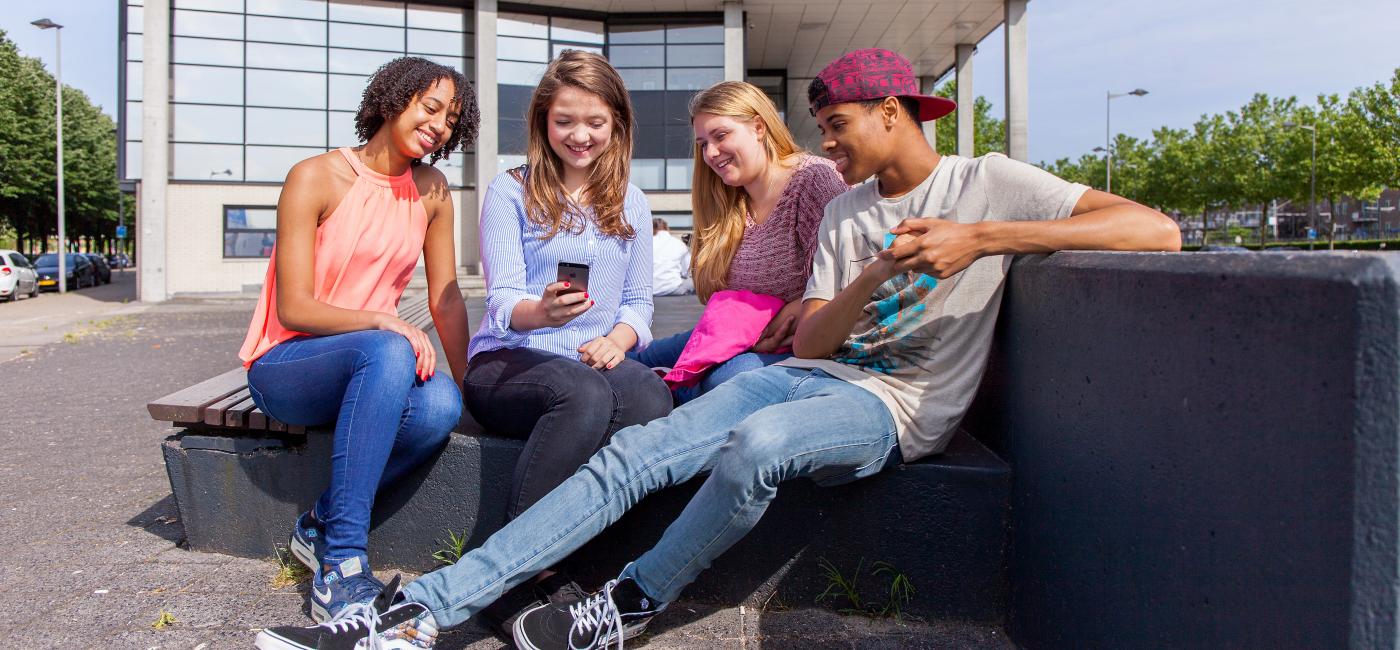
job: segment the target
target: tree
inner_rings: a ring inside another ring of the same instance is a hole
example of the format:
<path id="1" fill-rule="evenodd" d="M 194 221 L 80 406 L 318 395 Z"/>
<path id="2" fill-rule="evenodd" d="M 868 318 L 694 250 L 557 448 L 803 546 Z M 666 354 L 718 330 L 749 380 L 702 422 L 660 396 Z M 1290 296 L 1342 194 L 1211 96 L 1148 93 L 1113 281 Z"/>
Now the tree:
<path id="1" fill-rule="evenodd" d="M 980 156 L 990 152 L 1006 152 L 1004 120 L 992 116 L 992 105 L 984 97 L 978 96 L 974 102 L 974 155 Z M 955 153 L 957 144 L 957 120 L 958 110 L 936 121 L 936 136 L 939 150 L 944 153 Z M 939 87 L 934 94 L 938 96 L 956 100 L 957 93 L 956 80 L 951 80 Z"/>

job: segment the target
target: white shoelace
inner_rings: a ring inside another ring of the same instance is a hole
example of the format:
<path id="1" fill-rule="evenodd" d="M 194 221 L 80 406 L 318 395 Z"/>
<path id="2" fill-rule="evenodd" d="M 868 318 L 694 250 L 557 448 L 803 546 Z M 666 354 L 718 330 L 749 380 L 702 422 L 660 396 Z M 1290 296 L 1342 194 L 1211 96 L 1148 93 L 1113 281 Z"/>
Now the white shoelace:
<path id="1" fill-rule="evenodd" d="M 381 650 L 383 646 L 379 637 L 377 628 L 380 622 L 380 614 L 371 603 L 351 603 L 336 618 L 321 625 L 337 632 L 346 632 L 356 628 L 366 628 L 368 635 L 365 650 Z"/>
<path id="2" fill-rule="evenodd" d="M 570 636 L 570 650 L 589 650 L 593 648 L 608 648 L 615 638 L 618 650 L 624 650 L 623 639 L 624 635 L 621 615 L 610 595 L 619 581 L 611 580 L 596 595 L 570 607 L 570 612 L 574 620 Z M 574 632 L 587 635 L 591 631 L 594 635 L 588 645 L 582 647 L 574 645 Z"/>

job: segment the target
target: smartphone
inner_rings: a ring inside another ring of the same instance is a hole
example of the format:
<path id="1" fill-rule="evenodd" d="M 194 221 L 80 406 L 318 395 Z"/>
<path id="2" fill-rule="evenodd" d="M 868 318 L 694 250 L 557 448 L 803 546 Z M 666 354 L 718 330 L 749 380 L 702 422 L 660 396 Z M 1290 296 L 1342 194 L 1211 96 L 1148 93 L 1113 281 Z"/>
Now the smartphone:
<path id="1" fill-rule="evenodd" d="M 588 288 L 589 265 L 567 262 L 558 262 L 557 282 L 566 282 L 570 284 L 569 288 L 562 290 L 560 293 L 586 292 Z"/>

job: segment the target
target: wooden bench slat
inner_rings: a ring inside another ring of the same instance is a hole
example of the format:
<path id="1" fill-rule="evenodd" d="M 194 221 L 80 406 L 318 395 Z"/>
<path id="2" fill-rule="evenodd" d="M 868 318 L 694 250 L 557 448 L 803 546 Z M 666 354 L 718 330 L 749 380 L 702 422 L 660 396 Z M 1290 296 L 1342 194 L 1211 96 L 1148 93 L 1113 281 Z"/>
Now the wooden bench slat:
<path id="1" fill-rule="evenodd" d="M 270 417 L 269 419 L 260 409 L 255 406 L 252 410 L 248 412 L 247 425 L 249 429 L 258 430 L 268 430 Z"/>
<path id="2" fill-rule="evenodd" d="M 204 408 L 204 423 L 213 426 L 223 426 L 226 412 L 230 409 L 244 402 L 251 401 L 251 395 L 245 385 L 242 390 L 228 396 Z"/>
<path id="3" fill-rule="evenodd" d="M 252 400 L 250 395 L 249 399 L 230 408 L 225 413 L 223 425 L 227 427 L 255 429 L 260 429 L 263 427 L 251 427 L 249 423 L 251 412 L 257 409 L 256 403 Z"/>
<path id="4" fill-rule="evenodd" d="M 147 408 L 153 419 L 178 423 L 195 423 L 204 421 L 204 408 L 246 388 L 246 371 L 240 367 L 163 397 L 148 403 Z"/>

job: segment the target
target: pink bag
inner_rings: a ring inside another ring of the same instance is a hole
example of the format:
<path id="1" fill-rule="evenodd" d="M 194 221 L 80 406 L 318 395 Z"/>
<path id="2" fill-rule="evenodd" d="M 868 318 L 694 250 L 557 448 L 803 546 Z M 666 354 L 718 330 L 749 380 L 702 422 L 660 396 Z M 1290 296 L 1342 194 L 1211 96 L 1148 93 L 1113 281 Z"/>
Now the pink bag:
<path id="1" fill-rule="evenodd" d="M 767 325 L 786 304 L 778 297 L 741 290 L 722 290 L 713 294 L 674 367 L 663 379 L 672 390 L 693 385 L 699 381 L 707 370 L 745 352 L 758 341 Z"/>

